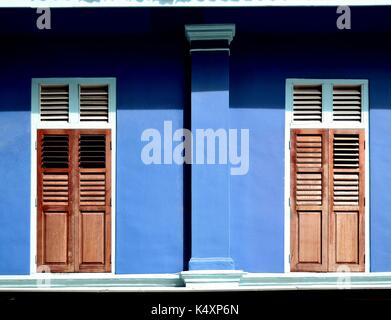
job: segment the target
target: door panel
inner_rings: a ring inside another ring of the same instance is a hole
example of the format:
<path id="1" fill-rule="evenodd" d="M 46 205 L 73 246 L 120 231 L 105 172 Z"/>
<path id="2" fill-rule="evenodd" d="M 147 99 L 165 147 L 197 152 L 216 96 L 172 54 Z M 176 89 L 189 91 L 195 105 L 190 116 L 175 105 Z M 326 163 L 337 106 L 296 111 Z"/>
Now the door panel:
<path id="1" fill-rule="evenodd" d="M 291 195 L 290 199 L 291 211 L 291 271 L 327 271 L 327 257 L 328 209 L 327 205 L 328 187 L 328 176 L 327 131 L 322 129 L 310 130 L 291 130 Z"/>
<path id="2" fill-rule="evenodd" d="M 330 224 L 329 228 L 330 232 L 330 263 L 329 267 L 330 271 L 365 271 L 364 255 L 365 237 L 364 233 L 365 213 L 364 201 L 365 193 L 365 158 L 364 142 L 365 136 L 363 129 L 349 130 L 342 129 L 338 130 L 330 130 L 329 140 L 330 160 L 331 158 L 330 171 Z"/>
<path id="3" fill-rule="evenodd" d="M 38 130 L 37 139 L 37 237 L 37 264 L 38 270 L 50 270 L 50 272 L 74 272 L 73 259 L 73 236 L 74 230 L 72 220 L 72 202 L 71 197 L 72 193 L 71 172 L 71 153 L 72 147 L 70 143 L 71 138 L 68 130 Z"/>

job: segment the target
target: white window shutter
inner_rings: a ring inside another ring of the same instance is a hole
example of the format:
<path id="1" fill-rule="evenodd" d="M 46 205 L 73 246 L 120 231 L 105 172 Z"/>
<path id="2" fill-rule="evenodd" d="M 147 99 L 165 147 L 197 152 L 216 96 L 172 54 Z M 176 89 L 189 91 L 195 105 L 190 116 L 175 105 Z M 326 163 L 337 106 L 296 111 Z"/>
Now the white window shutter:
<path id="1" fill-rule="evenodd" d="M 69 85 L 51 85 L 42 84 L 40 87 L 40 121 L 60 121 L 69 122 Z"/>
<path id="2" fill-rule="evenodd" d="M 322 85 L 295 85 L 293 88 L 293 122 L 322 122 Z"/>
<path id="3" fill-rule="evenodd" d="M 108 85 L 80 85 L 80 121 L 99 121 L 108 122 L 109 118 L 109 89 Z"/>
<path id="4" fill-rule="evenodd" d="M 346 121 L 361 122 L 362 106 L 362 94 L 360 85 L 333 85 L 333 121 Z"/>

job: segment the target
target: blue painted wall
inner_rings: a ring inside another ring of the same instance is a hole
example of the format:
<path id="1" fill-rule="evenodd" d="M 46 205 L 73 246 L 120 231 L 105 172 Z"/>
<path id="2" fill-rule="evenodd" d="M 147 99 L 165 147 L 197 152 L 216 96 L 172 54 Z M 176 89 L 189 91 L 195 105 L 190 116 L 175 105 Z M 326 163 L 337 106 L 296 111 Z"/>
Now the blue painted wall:
<path id="1" fill-rule="evenodd" d="M 30 209 L 30 170 L 27 164 L 30 162 L 30 114 L 26 111 L 17 111 L 18 107 L 11 102 L 6 106 L 2 104 L 0 107 L 1 112 L 0 121 L 0 174 L 1 178 L 0 191 L 0 274 L 24 274 L 29 273 L 30 265 L 29 255 L 30 225 L 29 213 Z"/>
<path id="2" fill-rule="evenodd" d="M 174 130 L 186 123 L 190 90 L 188 73 L 190 65 L 183 25 L 187 23 L 236 23 L 237 34 L 232 44 L 230 60 L 230 124 L 232 128 L 250 128 L 250 170 L 246 176 L 230 176 L 230 217 L 231 252 L 236 268 L 252 272 L 283 272 L 284 218 L 284 109 L 286 78 L 357 78 L 369 80 L 370 104 L 370 191 L 371 271 L 391 271 L 391 192 L 391 175 L 389 165 L 391 161 L 391 90 L 391 46 L 384 39 L 389 38 L 391 9 L 353 8 L 352 31 L 338 31 L 335 27 L 336 14 L 334 8 L 312 9 L 183 9 L 161 10 L 157 9 L 85 10 L 53 10 L 52 31 L 38 31 L 35 27 L 36 13 L 32 10 L 0 10 L 0 34 L 2 41 L 0 59 L 0 274 L 28 274 L 30 243 L 30 107 L 31 77 L 93 77 L 108 76 L 117 78 L 117 197 L 116 272 L 121 273 L 153 273 L 176 272 L 186 269 L 189 257 L 189 194 L 186 169 L 176 165 L 146 166 L 141 163 L 140 153 L 143 146 L 140 137 L 143 130 L 149 128 L 161 129 L 165 120 L 173 120 Z"/>
<path id="3" fill-rule="evenodd" d="M 0 222 L 0 274 L 27 274 L 30 270 L 30 215 L 30 158 L 30 120 L 31 80 L 15 76 L 17 68 L 9 59 L 11 54 L 18 55 L 4 45 L 1 55 L 0 64 L 0 85 L 1 89 L 0 98 Z"/>

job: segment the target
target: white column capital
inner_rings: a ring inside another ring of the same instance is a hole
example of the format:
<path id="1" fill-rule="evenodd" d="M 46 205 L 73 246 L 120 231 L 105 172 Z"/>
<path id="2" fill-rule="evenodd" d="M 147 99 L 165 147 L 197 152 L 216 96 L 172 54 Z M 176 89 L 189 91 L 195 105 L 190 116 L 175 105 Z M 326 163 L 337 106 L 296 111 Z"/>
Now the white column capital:
<path id="1" fill-rule="evenodd" d="M 233 39 L 235 35 L 235 24 L 193 24 L 189 25 L 185 25 L 185 33 L 186 37 L 190 43 L 193 41 L 205 41 L 209 40 L 218 41 L 227 41 L 229 45 Z"/>

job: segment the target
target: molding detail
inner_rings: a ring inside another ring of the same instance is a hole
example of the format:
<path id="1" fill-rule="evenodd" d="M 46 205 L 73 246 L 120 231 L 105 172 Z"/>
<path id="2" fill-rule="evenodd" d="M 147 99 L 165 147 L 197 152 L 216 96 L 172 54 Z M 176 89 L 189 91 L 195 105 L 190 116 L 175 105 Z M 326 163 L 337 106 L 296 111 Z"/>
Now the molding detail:
<path id="1" fill-rule="evenodd" d="M 307 289 L 368 289 L 391 288 L 391 275 L 389 272 L 385 273 L 352 273 L 344 272 L 342 273 L 296 273 L 274 274 L 263 274 L 249 273 L 242 276 L 240 284 L 240 288 L 263 290 L 290 290 L 294 289 L 298 290 Z"/>
<path id="2" fill-rule="evenodd" d="M 116 275 L 106 274 L 98 276 L 93 275 L 88 277 L 81 274 L 75 274 L 69 278 L 61 274 L 42 273 L 31 276 L 0 276 L 0 291 L 15 290 L 40 291 L 61 291 L 65 290 L 76 291 L 81 291 L 86 290 L 97 291 L 128 290 L 134 288 L 169 288 L 184 287 L 184 283 L 179 274 L 152 275 L 148 274 L 142 275 Z"/>
<path id="3" fill-rule="evenodd" d="M 48 273 L 18 276 L 8 276 L 0 275 L 0 292 L 5 291 L 51 291 L 55 292 L 68 291 L 89 291 L 93 292 L 112 291 L 135 291 L 139 292 L 154 291 L 199 291 L 232 291 L 241 290 L 245 291 L 252 290 L 302 290 L 309 289 L 324 290 L 347 289 L 391 289 L 391 272 L 377 273 L 268 273 L 249 273 L 239 270 L 199 270 L 197 271 L 185 271 L 174 274 L 142 274 L 138 275 L 86 274 L 52 274 Z"/>
<path id="4" fill-rule="evenodd" d="M 181 272 L 181 276 L 185 284 L 186 288 L 203 289 L 230 289 L 239 288 L 239 286 L 241 279 L 246 273 L 240 270 L 228 270 L 224 271 L 218 270 L 199 270 L 195 271 L 185 271 Z"/>
<path id="5" fill-rule="evenodd" d="M 190 43 L 193 41 L 207 41 L 211 40 L 216 41 L 221 41 L 219 40 L 227 41 L 229 46 L 235 35 L 235 24 L 193 24 L 191 25 L 185 25 L 185 33 L 186 37 Z"/>

